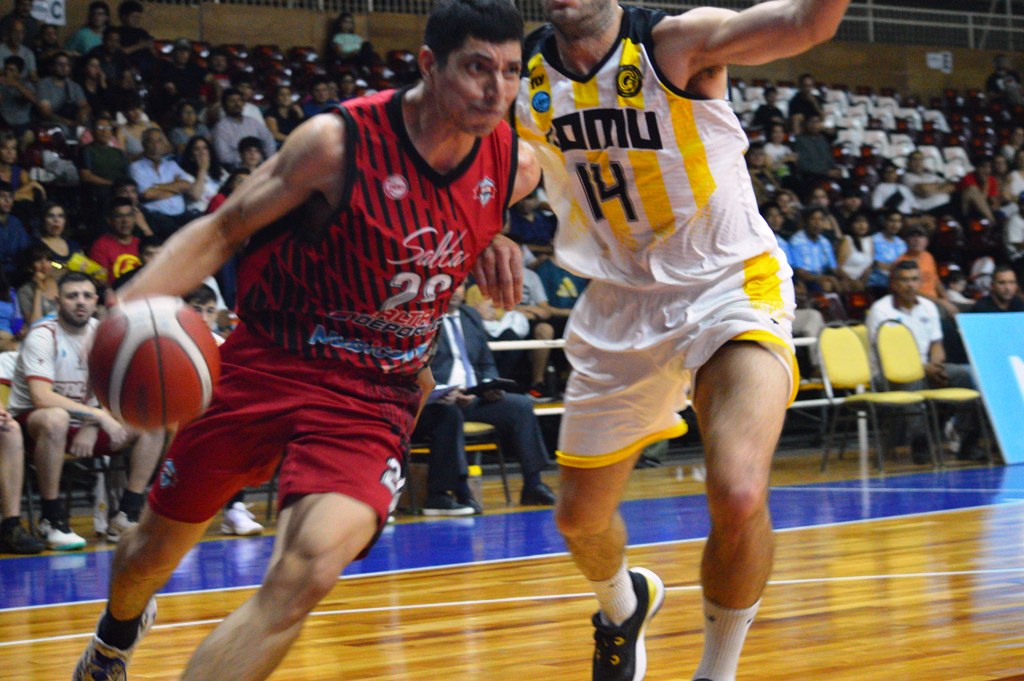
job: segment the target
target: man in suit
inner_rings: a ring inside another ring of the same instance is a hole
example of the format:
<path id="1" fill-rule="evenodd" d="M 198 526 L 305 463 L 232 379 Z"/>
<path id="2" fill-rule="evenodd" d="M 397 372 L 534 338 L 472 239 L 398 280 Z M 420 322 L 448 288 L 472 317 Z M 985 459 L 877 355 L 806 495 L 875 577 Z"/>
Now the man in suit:
<path id="1" fill-rule="evenodd" d="M 553 491 L 542 482 L 540 473 L 549 461 L 539 424 L 531 401 L 525 395 L 505 393 L 501 390 L 486 390 L 478 397 L 465 393 L 467 389 L 498 377 L 493 357 L 487 345 L 488 338 L 479 313 L 464 304 L 464 284 L 451 297 L 449 312 L 438 335 L 437 349 L 431 368 L 438 386 L 421 414 L 414 437 L 430 439 L 428 490 L 422 511 L 426 515 L 459 516 L 482 512 L 479 501 L 473 498 L 467 483 L 467 464 L 463 426 L 466 421 L 483 422 L 495 427 L 503 453 L 510 458 L 518 459 L 522 468 L 523 486 L 520 498 L 521 505 L 554 505 Z"/>

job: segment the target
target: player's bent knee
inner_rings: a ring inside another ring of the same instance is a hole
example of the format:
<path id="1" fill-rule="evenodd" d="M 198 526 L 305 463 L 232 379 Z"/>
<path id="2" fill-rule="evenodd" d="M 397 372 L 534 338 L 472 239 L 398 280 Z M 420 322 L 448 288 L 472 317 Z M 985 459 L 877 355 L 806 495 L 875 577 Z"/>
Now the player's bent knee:
<path id="1" fill-rule="evenodd" d="M 716 524 L 730 526 L 739 526 L 760 513 L 767 507 L 768 494 L 767 487 L 747 481 L 737 483 L 708 486 L 707 495 L 711 514 Z"/>
<path id="2" fill-rule="evenodd" d="M 280 625 L 285 628 L 300 621 L 336 586 L 341 569 L 336 560 L 305 555 L 290 555 L 285 555 L 276 562 L 268 574 L 264 584 L 267 593 L 273 593 L 280 596 L 279 606 L 273 616 L 278 619 Z"/>

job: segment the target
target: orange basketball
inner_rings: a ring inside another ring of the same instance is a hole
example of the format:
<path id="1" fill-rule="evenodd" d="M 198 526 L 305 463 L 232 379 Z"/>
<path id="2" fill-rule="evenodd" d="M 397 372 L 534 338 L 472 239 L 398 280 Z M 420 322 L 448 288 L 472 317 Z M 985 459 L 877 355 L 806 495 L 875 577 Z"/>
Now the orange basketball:
<path id="1" fill-rule="evenodd" d="M 199 315 L 177 297 L 163 296 L 137 300 L 118 305 L 109 311 L 98 327 L 89 358 L 89 372 L 91 385 L 100 402 L 123 422 L 141 429 L 150 429 L 183 425 L 200 416 L 209 404 L 220 369 L 219 351 L 210 330 Z"/>

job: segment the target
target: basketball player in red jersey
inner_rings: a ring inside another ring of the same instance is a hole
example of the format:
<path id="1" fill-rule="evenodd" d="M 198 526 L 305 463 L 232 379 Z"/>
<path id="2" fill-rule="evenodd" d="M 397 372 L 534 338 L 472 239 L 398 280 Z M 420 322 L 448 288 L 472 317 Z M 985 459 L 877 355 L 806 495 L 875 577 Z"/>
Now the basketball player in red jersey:
<path id="1" fill-rule="evenodd" d="M 223 373 L 208 413 L 178 434 L 136 530 L 122 538 L 114 558 L 108 604 L 73 679 L 124 679 L 131 651 L 156 614 L 153 597 L 223 505 L 239 488 L 268 480 L 281 461 L 278 539 L 262 588 L 204 639 L 180 678 L 190 680 L 264 679 L 273 672 L 297 636 L 308 613 L 335 585 L 343 568 L 371 547 L 402 487 L 402 459 L 423 395 L 434 384 L 427 367 L 430 348 L 452 292 L 472 270 L 498 304 L 510 309 L 521 297 L 518 251 L 500 232 L 504 209 L 533 190 L 540 172 L 530 150 L 520 148 L 505 118 L 520 84 L 522 19 L 510 0 L 441 0 L 431 13 L 418 59 L 423 80 L 413 88 L 349 101 L 341 110 L 316 116 L 293 132 L 279 153 L 266 162 L 215 213 L 188 224 L 121 292 L 121 299 L 186 293 L 217 269 L 238 249 L 246 248 L 239 275 L 239 326 L 222 347 Z"/>

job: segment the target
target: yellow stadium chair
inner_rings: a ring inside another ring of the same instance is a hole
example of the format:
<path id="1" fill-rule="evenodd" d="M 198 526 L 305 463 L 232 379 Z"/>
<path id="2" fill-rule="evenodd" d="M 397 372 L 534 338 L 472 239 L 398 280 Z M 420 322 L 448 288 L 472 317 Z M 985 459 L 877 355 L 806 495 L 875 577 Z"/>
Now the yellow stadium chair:
<path id="1" fill-rule="evenodd" d="M 826 395 L 833 407 L 823 452 L 821 467 L 822 472 L 827 468 L 829 451 L 835 438 L 838 422 L 845 412 L 856 418 L 857 412 L 867 412 L 875 435 L 877 464 L 879 471 L 883 469 L 884 449 L 882 435 L 878 423 L 878 412 L 918 410 L 925 414 L 925 398 L 915 393 L 906 391 L 894 391 L 878 392 L 873 390 L 868 354 L 858 334 L 849 326 L 828 326 L 819 333 L 818 343 Z M 928 433 L 929 447 L 933 460 L 937 463 L 930 429 Z M 841 402 L 837 397 L 837 392 L 846 393 Z"/>
<path id="2" fill-rule="evenodd" d="M 897 321 L 888 321 L 879 328 L 876 340 L 876 350 L 884 378 L 890 384 L 904 384 L 926 380 L 925 370 L 915 338 L 909 328 Z M 986 443 L 986 455 L 988 462 L 993 462 L 986 419 L 979 391 L 966 388 L 948 387 L 935 389 L 922 389 L 913 391 L 926 400 L 929 426 L 935 442 L 941 443 L 941 423 L 938 410 L 939 406 L 959 407 L 974 402 L 983 436 Z M 942 448 L 939 444 L 940 463 Z"/>
<path id="3" fill-rule="evenodd" d="M 493 452 L 496 456 L 502 481 L 506 505 L 511 505 L 511 495 L 504 456 L 498 443 L 496 429 L 491 425 L 480 422 L 466 421 L 463 426 L 464 434 L 466 438 L 466 454 L 473 457 L 468 463 L 472 465 L 479 465 L 484 452 Z M 413 443 L 407 463 L 406 483 L 399 506 L 415 513 L 419 511 L 426 492 L 426 463 L 421 459 L 429 454 L 429 445 L 425 443 Z M 416 461 L 418 456 L 422 461 Z M 477 499 L 481 504 L 483 499 Z"/>

